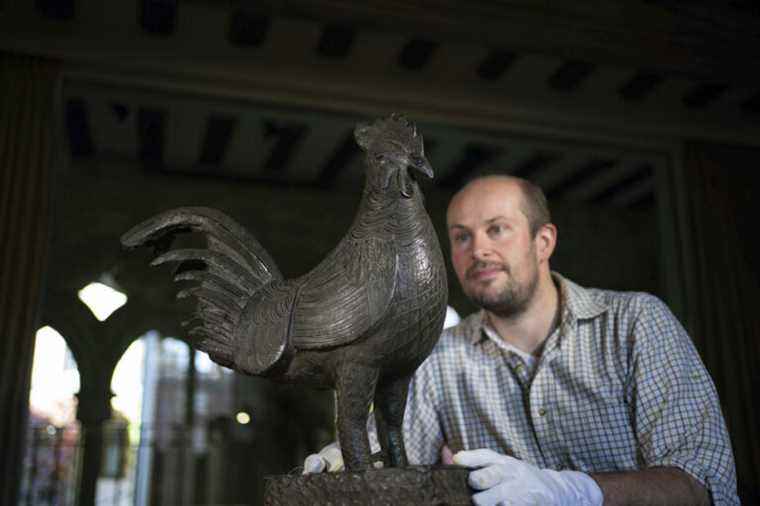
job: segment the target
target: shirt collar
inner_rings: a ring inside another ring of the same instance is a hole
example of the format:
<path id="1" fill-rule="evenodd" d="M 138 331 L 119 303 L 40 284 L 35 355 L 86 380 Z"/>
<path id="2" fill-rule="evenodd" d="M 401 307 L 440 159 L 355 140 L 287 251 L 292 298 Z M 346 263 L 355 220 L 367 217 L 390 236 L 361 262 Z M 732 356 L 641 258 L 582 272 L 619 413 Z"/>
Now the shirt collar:
<path id="1" fill-rule="evenodd" d="M 593 292 L 565 278 L 556 272 L 552 271 L 552 277 L 559 288 L 561 314 L 559 326 L 564 329 L 567 325 L 574 326 L 577 320 L 592 319 L 602 314 L 608 310 L 608 305 L 594 296 Z M 477 317 L 473 318 L 474 331 L 469 334 L 474 345 L 488 338 L 485 331 L 486 327 L 491 329 L 486 310 L 480 309 Z"/>
<path id="2" fill-rule="evenodd" d="M 596 297 L 592 290 L 583 287 L 565 278 L 556 272 L 552 272 L 552 277 L 560 289 L 560 299 L 562 306 L 562 323 L 564 323 L 568 316 L 573 320 L 592 319 L 602 314 L 608 310 L 608 305 Z"/>

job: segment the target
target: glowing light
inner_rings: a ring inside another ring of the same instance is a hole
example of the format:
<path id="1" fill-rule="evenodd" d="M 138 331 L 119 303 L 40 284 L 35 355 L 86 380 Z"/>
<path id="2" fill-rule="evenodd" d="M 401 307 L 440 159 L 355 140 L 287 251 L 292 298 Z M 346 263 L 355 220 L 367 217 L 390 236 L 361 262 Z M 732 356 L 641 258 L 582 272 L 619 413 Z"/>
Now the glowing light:
<path id="1" fill-rule="evenodd" d="M 78 297 L 92 312 L 99 321 L 104 321 L 115 311 L 126 303 L 128 299 L 126 295 L 104 284 L 95 282 L 87 285 L 78 292 Z"/>
<path id="2" fill-rule="evenodd" d="M 236 414 L 236 421 L 240 424 L 244 425 L 248 424 L 251 420 L 251 418 L 249 414 L 245 412 L 241 411 Z"/>

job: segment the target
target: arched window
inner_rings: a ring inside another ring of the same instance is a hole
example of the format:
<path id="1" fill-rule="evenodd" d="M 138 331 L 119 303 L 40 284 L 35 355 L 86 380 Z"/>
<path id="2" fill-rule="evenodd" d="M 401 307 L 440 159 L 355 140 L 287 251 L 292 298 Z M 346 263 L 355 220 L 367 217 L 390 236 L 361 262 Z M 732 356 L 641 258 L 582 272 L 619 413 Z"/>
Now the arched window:
<path id="1" fill-rule="evenodd" d="M 37 331 L 34 354 L 29 402 L 29 424 L 21 490 L 22 504 L 38 504 L 40 500 L 50 504 L 73 504 L 79 447 L 79 426 L 76 420 L 77 394 L 80 388 L 80 377 L 76 362 L 63 336 L 51 327 L 45 326 Z"/>
<path id="2" fill-rule="evenodd" d="M 194 352 L 184 341 L 169 337 L 162 337 L 157 331 L 150 331 L 129 346 L 115 368 L 111 383 L 113 416 L 105 431 L 103 470 L 98 483 L 98 497 L 119 497 L 119 504 L 146 504 L 151 496 L 163 503 L 180 504 L 194 502 L 193 476 L 202 470 L 202 461 L 208 450 L 207 428 L 211 419 L 232 412 L 232 372 L 212 362 L 205 353 Z"/>

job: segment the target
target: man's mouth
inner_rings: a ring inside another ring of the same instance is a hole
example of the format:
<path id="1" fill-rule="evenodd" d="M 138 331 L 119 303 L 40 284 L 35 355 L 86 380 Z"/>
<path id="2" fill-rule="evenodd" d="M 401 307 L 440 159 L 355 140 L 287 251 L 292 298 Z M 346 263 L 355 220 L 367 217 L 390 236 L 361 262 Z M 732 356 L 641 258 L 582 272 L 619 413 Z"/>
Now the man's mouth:
<path id="1" fill-rule="evenodd" d="M 506 272 L 507 270 L 504 265 L 498 264 L 477 264 L 468 269 L 466 277 L 470 280 L 483 281 L 492 278 L 502 272 Z"/>

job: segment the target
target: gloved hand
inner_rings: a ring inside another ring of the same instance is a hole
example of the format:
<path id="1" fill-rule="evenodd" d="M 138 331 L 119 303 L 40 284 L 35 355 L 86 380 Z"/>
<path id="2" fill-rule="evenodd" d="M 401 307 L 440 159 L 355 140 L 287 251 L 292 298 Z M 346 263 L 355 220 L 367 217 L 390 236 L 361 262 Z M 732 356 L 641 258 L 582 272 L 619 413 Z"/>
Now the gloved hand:
<path id="1" fill-rule="evenodd" d="M 306 457 L 303 468 L 303 474 L 339 471 L 344 470 L 344 462 L 340 448 L 336 441 L 326 446 L 316 454 L 312 454 Z"/>
<path id="2" fill-rule="evenodd" d="M 468 451 L 461 451 L 453 456 L 453 463 L 476 470 L 470 472 L 468 479 L 470 486 L 479 492 L 473 495 L 473 501 L 477 506 L 498 505 L 552 505 L 565 506 L 576 505 L 601 506 L 603 502 L 603 494 L 596 482 L 587 474 L 574 471 L 558 471 L 541 469 L 512 457 L 500 454 L 488 449 L 479 449 Z"/>
<path id="3" fill-rule="evenodd" d="M 340 447 L 337 442 L 332 442 L 326 446 L 316 454 L 312 454 L 306 457 L 303 468 L 303 474 L 340 471 L 344 470 L 344 463 Z M 381 451 L 378 439 L 374 416 L 370 416 L 367 425 L 371 453 L 375 454 Z M 375 468 L 382 467 L 382 462 L 375 462 Z"/>

